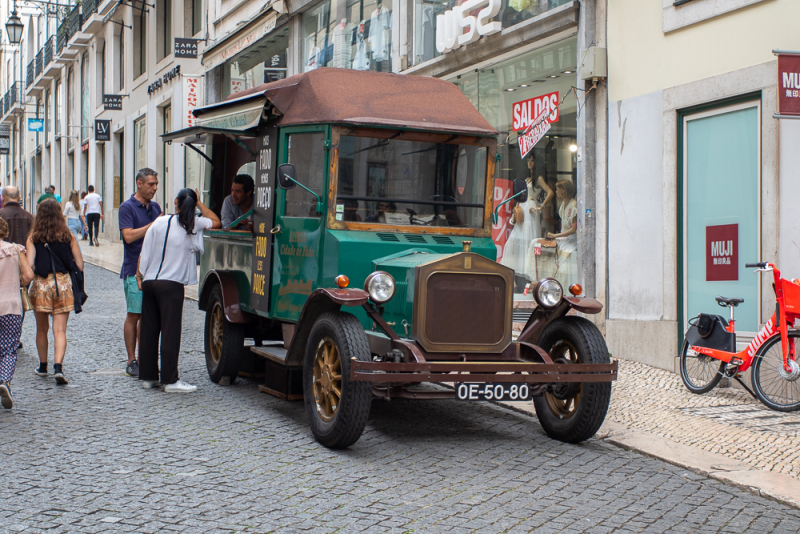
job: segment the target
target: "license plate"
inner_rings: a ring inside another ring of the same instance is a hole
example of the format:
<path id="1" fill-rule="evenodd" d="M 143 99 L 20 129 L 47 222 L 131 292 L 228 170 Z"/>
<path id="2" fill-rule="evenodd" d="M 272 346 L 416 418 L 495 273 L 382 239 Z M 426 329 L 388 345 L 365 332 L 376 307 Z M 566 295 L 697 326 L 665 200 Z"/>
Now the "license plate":
<path id="1" fill-rule="evenodd" d="M 456 387 L 456 399 L 468 401 L 487 401 L 491 400 L 504 401 L 523 401 L 532 399 L 531 389 L 528 384 L 524 384 L 503 383 L 499 384 L 477 383 L 459 383 Z"/>

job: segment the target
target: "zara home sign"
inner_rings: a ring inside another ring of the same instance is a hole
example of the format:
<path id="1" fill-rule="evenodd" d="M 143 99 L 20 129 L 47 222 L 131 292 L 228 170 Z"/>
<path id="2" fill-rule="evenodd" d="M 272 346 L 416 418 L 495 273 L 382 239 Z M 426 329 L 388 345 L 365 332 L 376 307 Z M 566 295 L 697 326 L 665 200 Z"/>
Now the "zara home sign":
<path id="1" fill-rule="evenodd" d="M 491 20 L 498 15 L 502 5 L 501 0 L 468 0 L 462 4 L 437 16 L 436 27 L 436 48 L 439 53 L 449 52 L 467 44 L 475 42 L 481 37 L 502 31 L 502 22 Z"/>

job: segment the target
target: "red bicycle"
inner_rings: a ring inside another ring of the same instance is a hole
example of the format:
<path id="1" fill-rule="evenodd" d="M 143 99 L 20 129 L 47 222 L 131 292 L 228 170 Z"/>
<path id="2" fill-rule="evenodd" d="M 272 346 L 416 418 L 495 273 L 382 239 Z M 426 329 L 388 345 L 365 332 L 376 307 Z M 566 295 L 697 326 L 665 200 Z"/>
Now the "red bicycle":
<path id="1" fill-rule="evenodd" d="M 697 394 L 706 393 L 715 387 L 723 377 L 734 378 L 750 393 L 771 409 L 786 412 L 800 410 L 800 365 L 797 361 L 795 347 L 800 331 L 794 329 L 795 320 L 800 316 L 800 281 L 782 279 L 777 268 L 773 263 L 759 262 L 745 265 L 749 268 L 756 268 L 756 272 L 772 272 L 777 303 L 775 313 L 743 351 L 736 352 L 734 309 L 744 301 L 740 298 L 716 297 L 717 304 L 730 309 L 730 321 L 718 315 L 701 314 L 689 321 L 690 326 L 686 333 L 680 356 L 680 372 L 683 382 L 690 391 Z M 752 391 L 739 378 L 741 372 L 745 372 L 751 366 Z"/>

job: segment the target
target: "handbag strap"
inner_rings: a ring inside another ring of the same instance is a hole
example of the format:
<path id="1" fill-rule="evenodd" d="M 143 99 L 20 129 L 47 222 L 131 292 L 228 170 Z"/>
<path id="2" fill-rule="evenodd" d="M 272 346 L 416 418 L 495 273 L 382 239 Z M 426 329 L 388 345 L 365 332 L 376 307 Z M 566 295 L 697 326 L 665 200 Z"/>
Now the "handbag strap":
<path id="1" fill-rule="evenodd" d="M 171 226 L 171 221 L 175 215 L 171 215 L 168 221 L 168 226 L 165 238 L 164 245 L 162 249 L 162 256 L 159 268 L 154 280 L 158 280 L 158 276 L 159 276 L 162 269 L 165 257 L 165 252 L 167 245 L 168 237 L 170 232 Z"/>

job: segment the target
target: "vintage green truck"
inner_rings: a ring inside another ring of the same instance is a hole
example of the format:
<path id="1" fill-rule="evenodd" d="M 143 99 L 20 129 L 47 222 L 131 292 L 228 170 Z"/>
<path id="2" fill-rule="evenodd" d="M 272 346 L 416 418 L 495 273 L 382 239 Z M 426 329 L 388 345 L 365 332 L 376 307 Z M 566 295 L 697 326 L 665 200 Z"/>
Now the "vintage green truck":
<path id="1" fill-rule="evenodd" d="M 604 339 L 592 322 L 569 311 L 591 314 L 602 310 L 598 301 L 580 297 L 578 285 L 569 296 L 555 279 L 540 280 L 532 290 L 537 306 L 518 338 L 512 341 L 513 271 L 497 263 L 492 233 L 493 192 L 498 134 L 453 84 L 432 78 L 323 68 L 251 89 L 195 111 L 196 125 L 163 137 L 197 151 L 207 160 L 205 178 L 206 203 L 218 213 L 237 173 L 255 178 L 253 232 L 224 229 L 206 232 L 198 304 L 205 313 L 205 350 L 209 377 L 216 383 L 227 384 L 246 368 L 264 374 L 263 390 L 287 400 L 303 398 L 313 436 L 326 447 L 343 448 L 356 442 L 364 430 L 373 399 L 532 400 L 543 428 L 552 438 L 575 443 L 592 437 L 604 420 L 618 366 L 610 360 Z M 523 183 L 514 186 L 520 200 L 528 193 Z"/>

